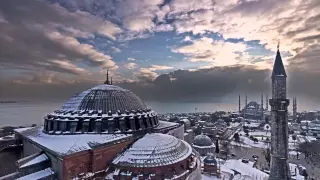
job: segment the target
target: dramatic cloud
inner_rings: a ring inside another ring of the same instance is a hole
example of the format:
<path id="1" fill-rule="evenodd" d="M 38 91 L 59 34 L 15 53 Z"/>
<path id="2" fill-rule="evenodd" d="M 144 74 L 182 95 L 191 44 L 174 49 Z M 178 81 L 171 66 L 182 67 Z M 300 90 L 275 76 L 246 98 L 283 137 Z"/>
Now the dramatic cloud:
<path id="1" fill-rule="evenodd" d="M 153 65 L 149 68 L 147 69 L 150 69 L 152 71 L 157 71 L 166 70 L 173 69 L 173 67 L 165 66 L 155 65 Z"/>
<path id="2" fill-rule="evenodd" d="M 192 1 L 180 0 L 170 1 L 170 5 L 173 10 L 169 13 L 168 17 L 172 20 L 175 27 L 179 33 L 190 32 L 194 34 L 202 34 L 208 32 L 220 33 L 225 39 L 232 38 L 240 39 L 241 37 L 245 41 L 257 40 L 268 49 L 274 50 L 278 41 L 281 40 L 281 50 L 290 52 L 293 56 L 289 61 L 291 64 L 301 60 L 301 53 L 316 52 L 314 46 L 319 40 L 319 36 L 320 30 L 318 24 L 320 17 L 320 13 L 319 9 L 320 3 L 316 0 L 278 1 L 274 0 L 266 1 L 262 0 L 252 1 L 219 1 L 215 3 L 209 0 Z M 306 57 L 303 61 L 309 63 L 313 61 L 307 62 Z M 319 68 L 314 68 L 311 70 L 319 70 Z"/>
<path id="3" fill-rule="evenodd" d="M 95 47 L 85 43 L 81 43 L 76 39 L 77 37 L 88 38 L 94 37 L 94 33 L 100 34 L 112 39 L 114 39 L 116 34 L 122 31 L 117 26 L 109 22 L 91 15 L 85 12 L 77 11 L 72 13 L 57 5 L 50 5 L 42 1 L 35 1 L 27 0 L 22 2 L 14 0 L 5 0 L 0 2 L 0 11 L 7 23 L 1 23 L 0 30 L 0 44 L 1 48 L 0 52 L 1 60 L 0 65 L 6 67 L 25 70 L 40 71 L 46 70 L 55 72 L 74 73 L 83 73 L 87 72 L 82 68 L 77 66 L 82 63 L 95 67 L 108 68 L 117 68 L 111 57 L 95 49 Z M 62 62 L 63 59 L 67 62 Z"/>
<path id="4" fill-rule="evenodd" d="M 303 93 L 315 99 L 319 96 L 317 91 L 320 74 L 320 26 L 320 0 L 226 0 L 222 1 L 204 0 L 97 0 L 93 1 L 81 0 L 76 1 L 54 0 L 1 0 L 0 5 L 0 72 L 3 90 L 1 96 L 10 97 L 15 94 L 19 94 L 18 89 L 24 88 L 29 93 L 51 92 L 45 85 L 57 90 L 65 85 L 67 95 L 72 93 L 74 88 L 82 88 L 102 82 L 104 69 L 109 69 L 117 81 L 127 83 L 119 84 L 132 90 L 146 99 L 179 101 L 186 100 L 215 100 L 233 93 L 244 92 L 260 92 L 269 89 L 269 73 L 273 63 L 277 45 L 280 40 L 280 50 L 289 75 L 289 90 L 293 93 Z M 11 85 L 18 90 L 11 90 L 5 87 Z M 174 71 L 175 68 L 189 69 Z"/>
<path id="5" fill-rule="evenodd" d="M 267 69 L 261 70 L 254 68 L 254 66 L 248 66 L 240 65 L 242 66 L 222 67 L 218 67 L 207 69 L 192 71 L 182 70 L 178 70 L 171 73 L 160 75 L 152 81 L 142 82 L 121 83 L 120 85 L 133 91 L 146 100 L 167 101 L 197 101 L 201 102 L 206 101 L 213 101 L 218 102 L 223 99 L 230 97 L 236 97 L 239 93 L 244 94 L 246 93 L 252 96 L 257 93 L 259 98 L 261 93 L 267 94 L 271 94 L 270 86 L 271 81 L 270 76 L 271 72 Z M 320 100 L 320 96 L 317 90 L 320 86 L 318 82 L 317 74 L 313 73 L 307 73 L 303 71 L 295 69 L 288 69 L 288 89 L 289 97 L 293 96 L 293 95 L 302 97 L 306 94 L 314 100 Z M 304 88 L 306 87 L 314 87 L 312 88 Z"/>
<path id="6" fill-rule="evenodd" d="M 158 75 L 158 74 L 154 72 L 150 69 L 146 68 L 140 68 L 138 72 L 135 73 L 136 78 L 137 78 L 142 81 L 147 81 L 155 79 Z"/>
<path id="7" fill-rule="evenodd" d="M 65 36 L 57 32 L 53 32 L 53 33 L 46 34 L 48 38 L 57 43 L 59 43 L 64 47 L 72 51 L 88 57 L 91 60 L 90 63 L 96 66 L 99 66 L 105 69 L 110 68 L 118 68 L 112 60 L 111 57 L 95 50 L 93 46 L 88 44 L 81 44 L 76 38 Z"/>
<path id="8" fill-rule="evenodd" d="M 238 64 L 240 62 L 241 54 L 242 53 L 246 50 L 246 45 L 241 43 L 232 43 L 220 41 L 216 41 L 210 38 L 203 37 L 203 38 L 193 41 L 192 44 L 186 45 L 176 48 L 173 49 L 174 52 L 185 54 L 188 58 L 189 61 L 194 62 L 206 62 L 219 66 L 223 65 L 222 66 Z"/>
<path id="9" fill-rule="evenodd" d="M 128 61 L 135 61 L 135 59 L 131 57 L 127 58 Z"/>
<path id="10" fill-rule="evenodd" d="M 131 69 L 136 69 L 137 68 L 137 64 L 135 63 L 128 63 L 124 65 L 126 67 L 124 68 Z"/>

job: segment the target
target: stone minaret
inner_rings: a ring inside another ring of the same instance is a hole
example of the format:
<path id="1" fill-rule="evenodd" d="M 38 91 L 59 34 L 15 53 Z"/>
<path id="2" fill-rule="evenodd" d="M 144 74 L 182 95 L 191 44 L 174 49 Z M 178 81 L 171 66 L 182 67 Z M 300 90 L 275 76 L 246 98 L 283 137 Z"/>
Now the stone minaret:
<path id="1" fill-rule="evenodd" d="M 238 98 L 239 103 L 238 101 L 239 105 L 238 103 L 239 106 L 238 109 L 239 115 L 241 112 L 241 97 L 239 93 L 239 100 Z"/>
<path id="2" fill-rule="evenodd" d="M 247 104 L 247 95 L 246 93 L 245 102 L 244 114 L 243 118 L 244 116 L 244 120 L 246 118 L 246 114 Z"/>
<path id="3" fill-rule="evenodd" d="M 269 101 L 271 108 L 271 166 L 269 180 L 290 180 L 290 172 L 288 162 L 288 113 L 287 108 L 289 104 L 289 101 L 286 96 L 286 73 L 284 67 L 279 50 L 279 45 L 278 48 L 272 74 L 272 97 Z"/>
<path id="4" fill-rule="evenodd" d="M 268 108 L 268 94 L 266 94 L 266 111 L 267 113 L 269 109 Z"/>
<path id="5" fill-rule="evenodd" d="M 297 104 L 296 97 L 294 97 L 293 100 L 293 122 L 297 122 Z"/>
<path id="6" fill-rule="evenodd" d="M 260 106 L 261 112 L 261 120 L 265 119 L 264 118 L 264 109 L 263 104 L 264 106 L 263 97 L 263 93 L 261 96 L 261 106 L 260 104 L 261 108 Z"/>

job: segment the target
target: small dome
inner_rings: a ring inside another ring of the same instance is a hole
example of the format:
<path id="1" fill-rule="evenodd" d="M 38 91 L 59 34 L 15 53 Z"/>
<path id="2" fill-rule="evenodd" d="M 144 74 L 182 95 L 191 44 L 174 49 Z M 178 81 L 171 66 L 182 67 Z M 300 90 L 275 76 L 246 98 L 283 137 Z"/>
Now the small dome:
<path id="1" fill-rule="evenodd" d="M 201 135 L 197 135 L 194 139 L 194 143 L 193 144 L 197 146 L 211 146 L 213 144 L 210 138 L 206 135 L 200 134 Z"/>
<path id="2" fill-rule="evenodd" d="M 208 122 L 204 124 L 206 125 L 204 126 L 209 127 L 215 127 L 214 123 L 210 122 Z"/>
<path id="3" fill-rule="evenodd" d="M 203 161 L 203 163 L 213 165 L 217 165 L 217 161 L 215 157 L 212 153 L 208 153 L 207 156 Z"/>
<path id="4" fill-rule="evenodd" d="M 156 133 L 151 134 L 146 134 L 145 136 L 133 143 L 133 145 L 122 153 L 121 153 L 111 162 L 115 165 L 123 167 L 154 167 L 163 166 L 176 163 L 186 159 L 191 155 L 192 149 L 190 145 L 184 141 L 178 139 L 173 136 L 164 134 Z"/>
<path id="5" fill-rule="evenodd" d="M 217 122 L 221 124 L 225 123 L 226 122 L 222 119 L 218 119 Z"/>

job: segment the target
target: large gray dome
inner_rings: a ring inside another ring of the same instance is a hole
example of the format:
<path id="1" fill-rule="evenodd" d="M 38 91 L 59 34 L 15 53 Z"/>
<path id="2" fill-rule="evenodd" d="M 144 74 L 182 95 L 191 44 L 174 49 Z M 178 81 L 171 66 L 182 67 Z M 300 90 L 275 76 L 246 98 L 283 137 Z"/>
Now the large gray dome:
<path id="1" fill-rule="evenodd" d="M 59 109 L 47 115 L 44 120 L 44 131 L 50 134 L 68 134 L 91 133 L 123 133 L 148 132 L 159 125 L 157 114 L 153 111 L 147 108 L 138 96 L 128 90 L 109 84 L 102 85 L 99 85 L 77 94 L 72 97 Z"/>
<path id="2" fill-rule="evenodd" d="M 62 106 L 61 110 L 80 110 L 91 111 L 89 110 L 97 111 L 101 111 L 103 114 L 111 112 L 112 113 L 117 113 L 118 111 L 125 112 L 123 111 L 142 110 L 147 109 L 146 105 L 142 101 L 140 98 L 130 91 L 117 86 L 106 84 L 102 84 L 104 85 L 99 85 L 77 94 L 72 97 Z"/>
<path id="3" fill-rule="evenodd" d="M 210 138 L 206 135 L 200 134 L 201 135 L 197 135 L 194 139 L 194 143 L 193 144 L 197 146 L 211 146 L 213 144 Z"/>

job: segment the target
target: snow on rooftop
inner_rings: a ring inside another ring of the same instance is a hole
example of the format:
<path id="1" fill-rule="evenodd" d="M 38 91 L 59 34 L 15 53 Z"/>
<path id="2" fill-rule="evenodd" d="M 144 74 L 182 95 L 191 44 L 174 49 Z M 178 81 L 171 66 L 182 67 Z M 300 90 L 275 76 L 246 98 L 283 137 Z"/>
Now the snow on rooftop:
<path id="1" fill-rule="evenodd" d="M 29 166 L 35 164 L 48 160 L 48 157 L 44 154 L 42 154 L 38 156 L 24 164 L 20 166 L 20 168 Z"/>
<path id="2" fill-rule="evenodd" d="M 66 155 L 82 151 L 91 149 L 92 146 L 102 144 L 108 143 L 126 138 L 132 135 L 116 134 L 89 134 L 67 135 L 51 135 L 43 133 L 42 128 L 36 128 L 19 132 L 26 138 L 29 139 L 38 144 L 61 155 Z"/>
<path id="3" fill-rule="evenodd" d="M 36 180 L 41 179 L 43 178 L 51 175 L 54 174 L 54 170 L 53 172 L 51 168 L 46 168 L 46 169 L 30 174 L 19 178 L 16 180 Z"/>
<path id="4" fill-rule="evenodd" d="M 166 121 L 159 121 L 159 125 L 154 129 L 162 129 L 174 126 L 178 125 L 180 124 L 172 122 Z"/>
<path id="5" fill-rule="evenodd" d="M 204 180 L 218 180 L 220 179 L 216 176 L 207 174 L 201 174 L 201 179 Z"/>
<path id="6" fill-rule="evenodd" d="M 177 163 L 187 158 L 191 155 L 192 149 L 190 145 L 184 141 L 176 138 L 173 136 L 164 134 L 156 133 L 152 134 L 147 134 L 143 137 L 135 142 L 131 147 L 124 152 L 120 154 L 114 159 L 112 163 L 115 164 L 124 166 L 147 167 L 154 167 Z"/>
<path id="7" fill-rule="evenodd" d="M 299 169 L 297 164 L 289 163 L 289 167 L 291 175 L 291 178 L 294 179 L 299 180 L 303 180 L 305 179 L 304 176 L 300 175 L 299 173 Z M 300 165 L 302 168 L 303 169 L 305 169 L 305 167 Z"/>
<path id="8" fill-rule="evenodd" d="M 240 162 L 242 161 L 237 160 L 229 159 L 231 160 L 227 160 L 224 164 L 223 167 L 227 169 L 232 169 L 230 170 L 236 171 L 242 175 L 240 176 L 247 176 L 252 177 L 256 179 L 267 180 L 269 175 L 257 169 L 252 167 L 251 165 Z"/>
<path id="9" fill-rule="evenodd" d="M 23 128 L 20 128 L 14 129 L 14 131 L 20 133 L 27 130 L 35 128 L 36 127 L 27 127 Z"/>

